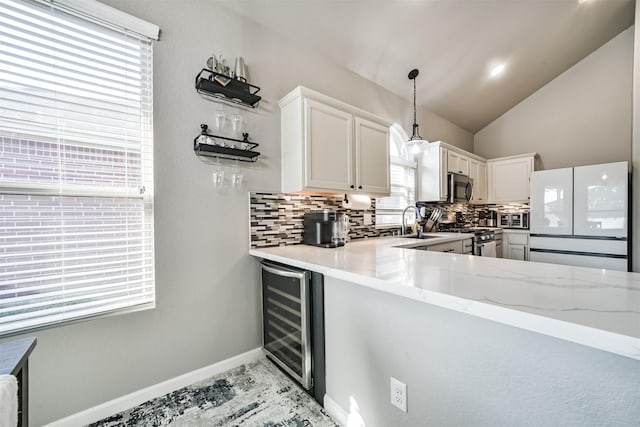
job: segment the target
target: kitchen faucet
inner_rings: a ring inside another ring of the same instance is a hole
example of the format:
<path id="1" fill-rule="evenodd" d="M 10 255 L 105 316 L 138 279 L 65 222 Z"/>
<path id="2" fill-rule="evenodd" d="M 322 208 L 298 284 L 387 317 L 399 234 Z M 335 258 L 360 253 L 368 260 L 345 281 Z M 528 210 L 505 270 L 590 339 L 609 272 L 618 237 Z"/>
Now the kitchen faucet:
<path id="1" fill-rule="evenodd" d="M 405 215 L 408 209 L 409 210 L 411 208 L 415 209 L 416 214 L 417 213 L 419 212 L 417 207 L 414 205 L 409 205 L 403 210 L 402 217 L 402 221 L 401 234 L 403 237 L 406 233 L 406 222 Z"/>

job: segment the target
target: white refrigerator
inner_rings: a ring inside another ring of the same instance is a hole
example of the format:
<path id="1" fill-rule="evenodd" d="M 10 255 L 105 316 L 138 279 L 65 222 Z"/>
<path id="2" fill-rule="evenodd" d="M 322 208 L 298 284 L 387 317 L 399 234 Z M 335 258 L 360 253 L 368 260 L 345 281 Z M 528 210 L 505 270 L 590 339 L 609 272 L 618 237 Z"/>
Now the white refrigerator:
<path id="1" fill-rule="evenodd" d="M 629 170 L 628 161 L 604 164 L 531 172 L 530 225 L 530 260 L 534 261 L 627 271 L 629 271 Z"/>

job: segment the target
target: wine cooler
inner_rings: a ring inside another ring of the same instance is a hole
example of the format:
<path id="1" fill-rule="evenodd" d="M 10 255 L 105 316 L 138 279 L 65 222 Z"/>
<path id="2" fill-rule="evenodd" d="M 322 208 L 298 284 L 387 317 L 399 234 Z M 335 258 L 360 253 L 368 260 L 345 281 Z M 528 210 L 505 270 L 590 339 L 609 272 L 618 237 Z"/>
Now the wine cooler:
<path id="1" fill-rule="evenodd" d="M 324 396 L 324 332 L 322 275 L 263 260 L 261 266 L 263 313 L 263 348 L 269 358 L 285 372 L 301 384 L 303 388 L 321 403 Z"/>

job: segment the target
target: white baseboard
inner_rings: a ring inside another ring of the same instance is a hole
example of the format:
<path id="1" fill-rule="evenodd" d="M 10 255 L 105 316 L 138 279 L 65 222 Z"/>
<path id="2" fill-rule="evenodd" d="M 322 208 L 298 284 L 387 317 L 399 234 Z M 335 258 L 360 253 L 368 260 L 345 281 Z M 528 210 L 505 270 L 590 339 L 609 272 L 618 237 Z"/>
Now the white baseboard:
<path id="1" fill-rule="evenodd" d="M 261 358 L 264 354 L 261 347 L 247 352 L 162 382 L 115 399 L 53 422 L 43 427 L 67 427 L 84 426 L 141 404 L 151 399 L 156 398 L 189 385 L 206 379 L 244 364 L 253 362 Z"/>
<path id="2" fill-rule="evenodd" d="M 337 403 L 337 402 L 330 398 L 328 394 L 325 394 L 323 399 L 324 407 L 325 411 L 331 416 L 333 420 L 343 427 L 347 427 L 348 419 L 348 412 Z"/>

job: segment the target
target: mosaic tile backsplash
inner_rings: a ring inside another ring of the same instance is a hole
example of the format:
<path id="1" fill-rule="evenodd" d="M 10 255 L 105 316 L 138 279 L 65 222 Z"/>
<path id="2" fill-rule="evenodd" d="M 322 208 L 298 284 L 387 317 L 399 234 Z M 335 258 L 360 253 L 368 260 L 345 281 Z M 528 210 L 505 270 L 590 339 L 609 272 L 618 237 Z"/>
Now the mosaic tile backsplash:
<path id="1" fill-rule="evenodd" d="M 344 209 L 341 204 L 342 198 L 338 196 L 288 194 L 252 193 L 250 195 L 250 228 L 251 248 L 259 248 L 297 244 L 302 243 L 303 225 L 303 217 L 306 212 L 329 209 L 349 215 L 350 231 L 347 239 L 352 240 L 368 237 L 390 236 L 400 228 L 394 229 L 375 230 L 375 199 L 372 199 L 372 206 L 370 210 L 356 210 Z M 372 224 L 364 225 L 365 214 L 371 215 Z"/>
<path id="2" fill-rule="evenodd" d="M 372 199 L 371 210 L 351 210 L 342 208 L 342 198 L 338 196 L 291 194 L 257 193 L 250 192 L 250 241 L 251 248 L 260 248 L 300 244 L 303 239 L 303 217 L 306 212 L 328 209 L 344 213 L 349 216 L 350 229 L 348 239 L 353 240 L 368 237 L 390 236 L 399 231 L 399 227 L 395 228 L 375 229 L 375 199 Z M 508 207 L 499 205 L 482 205 L 439 203 L 419 203 L 427 208 L 427 216 L 435 208 L 441 209 L 443 213 L 439 230 L 444 230 L 448 227 L 477 226 L 480 215 L 487 215 L 490 210 L 500 210 Z M 456 212 L 460 212 L 463 220 L 454 224 Z M 372 224 L 364 225 L 365 215 L 370 215 Z M 528 206 L 521 206 L 522 209 L 528 210 Z"/>

